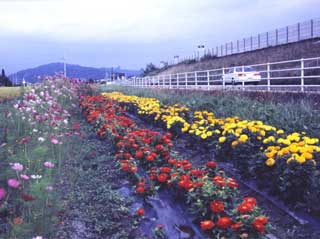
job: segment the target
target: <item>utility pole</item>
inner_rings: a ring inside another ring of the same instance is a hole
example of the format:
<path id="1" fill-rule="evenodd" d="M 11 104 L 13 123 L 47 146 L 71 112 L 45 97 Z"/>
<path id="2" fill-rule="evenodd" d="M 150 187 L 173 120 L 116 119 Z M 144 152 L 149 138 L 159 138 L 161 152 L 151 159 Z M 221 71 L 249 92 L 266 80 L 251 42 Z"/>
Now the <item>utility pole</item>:
<path id="1" fill-rule="evenodd" d="M 67 68 L 66 59 L 64 55 L 62 59 L 63 60 L 64 68 L 64 76 L 66 79 L 67 75 Z"/>

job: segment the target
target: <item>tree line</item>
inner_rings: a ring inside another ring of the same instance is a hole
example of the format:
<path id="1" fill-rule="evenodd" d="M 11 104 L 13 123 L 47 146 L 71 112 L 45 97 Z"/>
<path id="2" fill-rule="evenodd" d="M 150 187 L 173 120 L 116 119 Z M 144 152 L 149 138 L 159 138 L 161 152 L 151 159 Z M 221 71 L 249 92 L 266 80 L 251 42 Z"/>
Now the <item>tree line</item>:
<path id="1" fill-rule="evenodd" d="M 5 74 L 5 70 L 3 69 L 2 68 L 0 79 L 0 86 L 4 86 L 9 87 L 13 86 L 12 82 L 10 80 Z"/>

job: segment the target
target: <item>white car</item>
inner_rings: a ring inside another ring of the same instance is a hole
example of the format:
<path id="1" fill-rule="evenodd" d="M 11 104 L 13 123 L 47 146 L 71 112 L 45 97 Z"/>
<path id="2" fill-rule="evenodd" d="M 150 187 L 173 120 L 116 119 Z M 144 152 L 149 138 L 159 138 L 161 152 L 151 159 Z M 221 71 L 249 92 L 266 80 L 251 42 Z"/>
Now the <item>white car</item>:
<path id="1" fill-rule="evenodd" d="M 229 83 L 234 84 L 251 82 L 256 84 L 260 82 L 261 78 L 261 76 L 260 72 L 256 71 L 251 67 L 234 67 L 227 69 L 225 74 L 222 76 L 222 80 L 226 83 Z"/>

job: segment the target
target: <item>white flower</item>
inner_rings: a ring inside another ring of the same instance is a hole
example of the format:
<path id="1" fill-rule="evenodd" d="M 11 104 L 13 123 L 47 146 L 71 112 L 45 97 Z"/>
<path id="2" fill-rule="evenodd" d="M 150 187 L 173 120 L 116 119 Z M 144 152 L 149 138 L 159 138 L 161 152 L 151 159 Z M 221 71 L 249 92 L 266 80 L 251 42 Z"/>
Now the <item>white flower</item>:
<path id="1" fill-rule="evenodd" d="M 46 140 L 42 137 L 38 137 L 38 141 L 40 142 L 44 142 Z"/>
<path id="2" fill-rule="evenodd" d="M 43 239 L 43 237 L 41 236 L 35 236 L 37 237 L 32 237 L 32 239 Z"/>
<path id="3" fill-rule="evenodd" d="M 33 179 L 41 179 L 43 177 L 40 175 L 31 175 L 30 177 Z"/>

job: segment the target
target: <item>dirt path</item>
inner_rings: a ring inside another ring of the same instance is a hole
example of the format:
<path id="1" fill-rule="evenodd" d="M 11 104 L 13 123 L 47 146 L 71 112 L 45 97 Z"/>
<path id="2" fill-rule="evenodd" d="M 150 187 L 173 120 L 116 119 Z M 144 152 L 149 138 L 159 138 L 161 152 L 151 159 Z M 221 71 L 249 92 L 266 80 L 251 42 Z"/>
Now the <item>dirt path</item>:
<path id="1" fill-rule="evenodd" d="M 144 239 L 140 232 L 135 226 L 133 213 L 129 206 L 134 202 L 128 198 L 123 197 L 119 192 L 120 188 L 128 182 L 122 177 L 113 157 L 113 147 L 110 141 L 100 141 L 97 137 L 92 127 L 85 122 L 82 122 L 81 128 L 83 132 L 83 138 L 79 140 L 79 144 L 76 150 L 73 150 L 74 154 L 69 156 L 69 160 L 64 165 L 63 179 L 59 187 L 59 191 L 62 196 L 61 201 L 62 207 L 66 209 L 61 212 L 60 218 L 61 222 L 55 237 L 55 239 L 105 239 L 128 238 L 135 238 Z"/>

